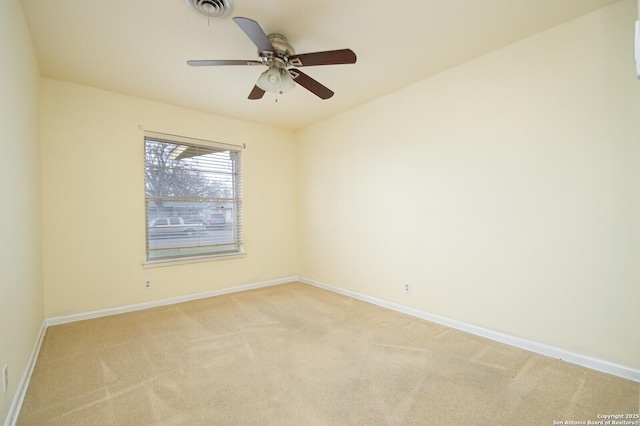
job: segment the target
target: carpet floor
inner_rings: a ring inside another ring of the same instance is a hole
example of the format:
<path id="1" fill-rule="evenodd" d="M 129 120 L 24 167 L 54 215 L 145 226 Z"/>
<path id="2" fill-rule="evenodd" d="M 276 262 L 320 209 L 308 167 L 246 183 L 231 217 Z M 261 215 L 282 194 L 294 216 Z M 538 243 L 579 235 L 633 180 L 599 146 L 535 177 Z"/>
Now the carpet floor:
<path id="1" fill-rule="evenodd" d="M 17 423 L 21 425 L 439 425 L 552 425 L 567 421 L 600 421 L 599 415 L 638 413 L 640 384 L 518 349 L 307 285 L 293 283 L 57 326 L 48 327 Z"/>

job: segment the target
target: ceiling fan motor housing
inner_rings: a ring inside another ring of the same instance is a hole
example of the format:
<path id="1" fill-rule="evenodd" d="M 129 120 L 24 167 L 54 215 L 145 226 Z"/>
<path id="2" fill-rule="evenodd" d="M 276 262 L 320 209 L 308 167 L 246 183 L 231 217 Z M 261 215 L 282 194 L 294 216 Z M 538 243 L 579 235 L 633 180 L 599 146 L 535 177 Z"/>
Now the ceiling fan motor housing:
<path id="1" fill-rule="evenodd" d="M 269 40 L 274 47 L 276 56 L 281 57 L 286 57 L 291 56 L 295 54 L 295 50 L 293 48 L 288 42 L 287 38 L 280 34 L 276 33 L 272 33 L 267 36 Z"/>
<path id="2" fill-rule="evenodd" d="M 185 0 L 185 3 L 198 14 L 211 18 L 223 17 L 227 15 L 231 12 L 232 8 L 231 0 Z"/>

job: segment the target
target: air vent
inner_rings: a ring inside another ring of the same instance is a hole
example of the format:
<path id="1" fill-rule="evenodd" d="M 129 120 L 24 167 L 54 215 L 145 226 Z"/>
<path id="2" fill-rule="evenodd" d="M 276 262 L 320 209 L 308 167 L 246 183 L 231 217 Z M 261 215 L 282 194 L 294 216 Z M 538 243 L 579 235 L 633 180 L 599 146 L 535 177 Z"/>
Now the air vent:
<path id="1" fill-rule="evenodd" d="M 232 8 L 231 0 L 185 0 L 185 3 L 190 7 L 197 13 L 204 16 L 211 18 L 216 18 L 225 16 L 231 12 Z"/>

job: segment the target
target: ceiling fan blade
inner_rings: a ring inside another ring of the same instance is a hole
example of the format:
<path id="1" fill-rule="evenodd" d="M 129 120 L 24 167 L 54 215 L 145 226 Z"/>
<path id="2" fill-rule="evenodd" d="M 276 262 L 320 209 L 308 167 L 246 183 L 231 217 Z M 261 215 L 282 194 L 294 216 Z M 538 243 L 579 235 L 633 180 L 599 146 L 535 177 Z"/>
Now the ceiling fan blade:
<path id="1" fill-rule="evenodd" d="M 261 99 L 265 93 L 265 91 L 260 88 L 256 85 L 249 94 L 248 99 L 254 100 Z"/>
<path id="2" fill-rule="evenodd" d="M 234 17 L 233 19 L 235 22 L 252 41 L 257 47 L 260 52 L 269 51 L 274 53 L 275 49 L 265 33 L 257 22 L 248 18 L 240 17 Z"/>
<path id="3" fill-rule="evenodd" d="M 352 64 L 356 62 L 357 58 L 355 53 L 350 49 L 342 49 L 340 50 L 327 51 L 293 55 L 289 57 L 291 64 L 297 67 L 324 65 L 349 64 Z"/>
<path id="4" fill-rule="evenodd" d="M 250 60 L 190 60 L 186 63 L 191 66 L 214 66 L 235 65 L 262 65 L 262 63 L 258 61 Z"/>
<path id="5" fill-rule="evenodd" d="M 316 95 L 322 99 L 327 99 L 331 98 L 335 93 L 317 81 L 307 75 L 301 71 L 296 69 L 297 70 L 288 70 L 294 79 L 294 81 Z"/>

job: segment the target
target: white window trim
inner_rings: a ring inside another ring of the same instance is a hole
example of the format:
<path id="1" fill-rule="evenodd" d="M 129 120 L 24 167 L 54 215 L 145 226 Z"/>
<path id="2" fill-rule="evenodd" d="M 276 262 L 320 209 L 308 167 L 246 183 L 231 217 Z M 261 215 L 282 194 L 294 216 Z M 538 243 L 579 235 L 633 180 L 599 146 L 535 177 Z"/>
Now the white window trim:
<path id="1" fill-rule="evenodd" d="M 247 257 L 245 252 L 241 252 L 239 253 L 234 253 L 215 255 L 208 255 L 170 259 L 150 260 L 144 261 L 142 264 L 145 269 L 162 267 L 179 265 L 197 263 L 215 261 L 235 259 Z"/>
<path id="2" fill-rule="evenodd" d="M 240 145 L 230 144 L 206 140 L 175 135 L 155 132 L 148 131 L 144 130 L 144 137 L 147 138 L 162 140 L 170 142 L 176 142 L 191 145 L 196 145 L 207 146 L 215 148 L 238 151 L 242 151 L 244 146 Z"/>

